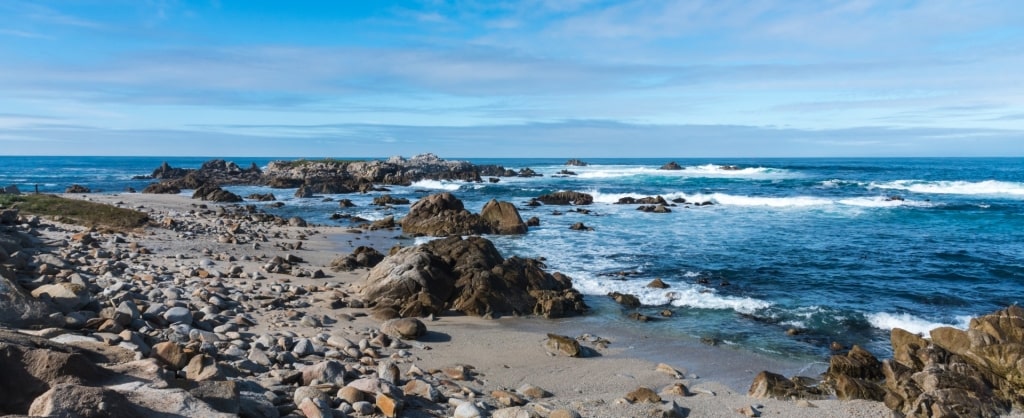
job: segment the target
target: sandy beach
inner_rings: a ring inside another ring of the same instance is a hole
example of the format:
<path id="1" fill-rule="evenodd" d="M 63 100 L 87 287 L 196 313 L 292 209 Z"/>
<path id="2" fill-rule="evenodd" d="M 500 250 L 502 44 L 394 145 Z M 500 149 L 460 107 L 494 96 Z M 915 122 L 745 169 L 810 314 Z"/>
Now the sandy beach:
<path id="1" fill-rule="evenodd" d="M 527 383 L 544 389 L 554 396 L 534 400 L 522 407 L 546 417 L 560 408 L 587 417 L 659 416 L 675 402 L 677 415 L 697 417 L 743 417 L 741 410 L 750 407 L 764 416 L 807 417 L 880 417 L 892 414 L 881 402 L 822 400 L 809 402 L 749 398 L 745 391 L 754 375 L 764 369 L 788 374 L 800 371 L 801 364 L 783 362 L 729 347 L 712 347 L 690 342 L 672 343 L 642 329 L 590 329 L 585 317 L 552 320 L 534 317 L 489 319 L 456 315 L 444 315 L 425 321 L 428 333 L 396 360 L 405 380 L 410 369 L 435 370 L 461 365 L 471 370 L 467 380 L 458 382 L 471 399 L 481 400 L 495 410 L 503 405 L 490 396 L 496 390 L 514 391 Z M 256 245 L 219 242 L 217 233 L 185 232 L 150 226 L 126 238 L 151 251 L 149 263 L 175 272 L 201 259 L 231 260 L 211 263 L 216 270 L 238 265 L 245 272 L 257 271 L 269 258 L 291 254 L 301 257 L 303 269 L 326 272 L 324 279 L 265 273 L 261 278 L 220 279 L 234 287 L 252 289 L 281 283 L 308 288 L 324 287 L 356 295 L 367 271 L 331 272 L 330 261 L 359 245 L 371 245 L 384 252 L 398 241 L 400 230 L 359 233 L 335 226 L 282 226 L 258 231 L 269 239 Z M 365 308 L 329 308 L 324 301 L 312 296 L 307 307 L 283 309 L 271 307 L 247 313 L 255 323 L 242 335 L 281 334 L 310 338 L 326 333 L 356 340 L 382 325 Z M 145 211 L 156 224 L 176 222 L 213 227 L 225 223 L 215 215 L 214 206 L 179 195 L 94 194 L 64 196 Z M 545 346 L 548 332 L 581 338 L 595 355 L 584 358 L 571 358 L 551 353 Z M 627 394 L 642 386 L 660 394 L 661 403 L 626 402 Z M 309 315 L 322 318 L 317 327 L 293 319 Z M 607 347 L 588 346 L 586 337 L 606 339 Z M 674 376 L 657 368 L 662 362 L 678 372 Z M 685 385 L 686 395 L 671 392 L 675 384 Z M 68 239 L 60 234 L 47 233 L 50 240 Z M 408 408 L 401 416 L 425 413 Z M 301 249 L 291 249 L 301 241 Z"/>

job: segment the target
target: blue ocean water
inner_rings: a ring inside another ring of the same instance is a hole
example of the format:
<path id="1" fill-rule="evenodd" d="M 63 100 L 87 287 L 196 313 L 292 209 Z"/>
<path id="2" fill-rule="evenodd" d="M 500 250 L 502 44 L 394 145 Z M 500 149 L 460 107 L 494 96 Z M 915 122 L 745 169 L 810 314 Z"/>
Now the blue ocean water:
<path id="1" fill-rule="evenodd" d="M 490 237 L 506 256 L 545 257 L 548 269 L 567 273 L 597 309 L 591 314 L 614 326 L 636 326 L 602 296 L 613 290 L 637 295 L 645 305 L 640 311 L 652 316 L 669 307 L 673 317 L 645 324 L 665 338 L 710 339 L 756 351 L 786 356 L 824 357 L 830 343 L 860 344 L 881 355 L 888 354 L 888 331 L 895 326 L 921 333 L 939 325 L 966 327 L 968 318 L 1024 301 L 1024 158 L 960 159 L 676 159 L 684 171 L 657 170 L 670 159 L 591 159 L 587 167 L 566 167 L 564 159 L 470 159 L 477 164 L 500 164 L 513 169 L 529 167 L 545 176 L 532 178 L 502 178 L 499 183 L 421 182 L 409 187 L 392 187 L 390 194 L 414 200 L 429 193 L 451 191 L 477 212 L 491 197 L 516 203 L 524 218 L 538 216 L 542 224 L 523 236 Z M 165 160 L 175 167 L 197 167 L 208 158 L 0 157 L 0 185 L 16 184 L 27 192 L 37 183 L 43 191 L 56 192 L 75 182 L 105 192 L 119 192 L 130 186 L 140 190 L 149 182 L 130 177 L 149 173 Z M 292 198 L 294 191 L 245 186 L 228 188 L 242 195 L 271 191 L 287 205 L 266 210 L 288 216 L 298 215 L 316 223 L 345 225 L 329 216 L 341 212 L 372 220 L 390 215 L 403 216 L 408 206 L 383 209 L 368 205 L 377 194 L 324 196 L 352 199 L 358 207 L 340 210 L 336 202 Z M 596 201 L 587 215 L 562 206 L 525 207 L 528 199 L 561 189 L 592 193 Z M 659 196 L 714 203 L 710 206 L 677 205 L 667 214 L 639 212 L 634 205 L 614 205 L 621 197 Z M 251 161 L 262 166 L 274 158 L 226 158 L 246 167 Z M 671 285 L 667 290 L 645 287 L 657 277 Z M 595 228 L 590 233 L 568 230 L 577 221 Z M 577 173 L 572 176 L 557 177 L 562 169 Z M 801 330 L 795 337 L 785 333 L 790 329 Z M 722 165 L 736 165 L 739 169 L 725 170 Z"/>

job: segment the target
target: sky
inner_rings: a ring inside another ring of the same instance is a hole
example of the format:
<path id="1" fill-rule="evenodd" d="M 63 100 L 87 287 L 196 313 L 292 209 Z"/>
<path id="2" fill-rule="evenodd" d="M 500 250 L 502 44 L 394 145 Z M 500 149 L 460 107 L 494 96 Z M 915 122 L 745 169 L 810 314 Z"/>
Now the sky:
<path id="1" fill-rule="evenodd" d="M 1024 4 L 1019 1 L 875 0 L 829 1 L 754 0 L 292 1 L 246 0 L 5 0 L 0 3 L 0 155 L 149 155 L 170 156 L 381 157 L 432 152 L 444 157 L 789 157 L 1024 156 Z"/>

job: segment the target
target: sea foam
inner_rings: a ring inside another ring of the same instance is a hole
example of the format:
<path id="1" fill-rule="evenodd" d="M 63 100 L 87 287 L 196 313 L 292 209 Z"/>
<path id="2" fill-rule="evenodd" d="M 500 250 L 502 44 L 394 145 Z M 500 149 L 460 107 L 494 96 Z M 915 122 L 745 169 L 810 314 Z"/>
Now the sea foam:
<path id="1" fill-rule="evenodd" d="M 426 189 L 437 190 L 452 191 L 456 191 L 460 189 L 464 183 L 462 182 L 442 181 L 434 180 L 422 180 L 411 184 L 411 188 Z"/>
<path id="2" fill-rule="evenodd" d="M 667 289 L 659 289 L 646 287 L 647 282 L 638 280 L 628 281 L 613 280 L 606 278 L 593 278 L 586 275 L 576 275 L 573 281 L 573 286 L 582 293 L 592 295 L 606 295 L 612 292 L 617 292 L 634 295 L 640 300 L 641 304 L 648 306 L 662 306 L 666 305 L 702 309 L 731 310 L 745 314 L 751 314 L 757 311 L 772 306 L 771 302 L 748 297 L 720 295 L 713 289 L 697 285 L 688 284 L 672 283 L 672 287 Z"/>
<path id="3" fill-rule="evenodd" d="M 903 190 L 915 193 L 928 194 L 986 195 L 1005 195 L 1017 197 L 1024 197 L 1024 183 L 989 180 L 976 182 L 960 181 L 931 181 L 909 180 L 897 180 L 889 182 L 872 183 L 867 187 L 871 189 Z"/>
<path id="4" fill-rule="evenodd" d="M 906 313 L 902 313 L 896 314 L 884 312 L 866 314 L 867 321 L 875 328 L 886 330 L 891 330 L 895 328 L 899 328 L 913 333 L 922 334 L 926 334 L 933 329 L 941 327 L 952 327 L 962 329 L 966 329 L 970 320 L 970 316 L 958 316 L 956 324 L 951 324 L 938 322 L 934 322 Z"/>

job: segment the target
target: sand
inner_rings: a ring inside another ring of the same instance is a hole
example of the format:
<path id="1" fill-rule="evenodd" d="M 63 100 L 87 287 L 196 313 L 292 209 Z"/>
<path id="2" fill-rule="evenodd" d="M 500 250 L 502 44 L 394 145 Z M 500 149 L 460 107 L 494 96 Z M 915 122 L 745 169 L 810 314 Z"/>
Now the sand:
<path id="1" fill-rule="evenodd" d="M 754 375 L 764 369 L 790 375 L 805 368 L 800 363 L 774 359 L 731 347 L 714 347 L 688 341 L 667 341 L 643 329 L 642 323 L 629 329 L 612 329 L 584 317 L 553 320 L 538 318 L 514 318 L 486 319 L 454 315 L 426 321 L 429 333 L 411 349 L 412 364 L 403 364 L 403 373 L 413 364 L 424 370 L 459 365 L 471 366 L 476 376 L 466 386 L 484 395 L 499 389 L 513 390 L 527 383 L 546 389 L 555 396 L 539 401 L 541 409 L 572 408 L 585 417 L 649 416 L 657 412 L 653 404 L 629 404 L 623 400 L 627 393 L 643 386 L 658 392 L 676 383 L 683 383 L 692 392 L 692 396 L 662 395 L 663 400 L 676 402 L 685 417 L 740 417 L 739 408 L 753 406 L 764 416 L 795 417 L 889 417 L 892 413 L 879 402 L 826 400 L 806 402 L 752 399 L 745 394 Z M 395 241 L 400 230 L 354 233 L 345 227 L 316 225 L 307 227 L 273 227 L 280 237 L 260 245 L 222 244 L 214 236 L 199 234 L 190 236 L 154 226 L 132 234 L 132 239 L 155 253 L 151 258 L 174 269 L 182 260 L 202 258 L 204 252 L 257 259 L 237 262 L 248 271 L 258 271 L 262 259 L 291 252 L 305 259 L 304 268 L 324 270 L 329 277 L 316 279 L 267 274 L 269 280 L 305 284 L 335 283 L 354 292 L 365 277 L 367 270 L 337 273 L 328 269 L 331 260 L 361 245 L 370 245 L 385 253 L 393 244 L 412 245 L 410 240 Z M 204 203 L 212 209 L 216 204 L 197 201 L 181 195 L 115 194 L 65 195 L 145 211 L 156 221 L 167 217 L 214 225 L 218 219 L 190 214 Z M 280 313 L 270 310 L 253 314 L 258 324 L 251 332 L 280 331 L 282 326 L 300 336 L 311 336 L 321 332 L 356 335 L 363 330 L 381 325 L 361 309 L 345 308 L 326 312 L 322 306 L 311 306 L 318 314 L 353 317 L 317 329 L 283 323 L 274 316 Z M 607 348 L 594 350 L 597 355 L 586 358 L 553 357 L 544 346 L 547 332 L 576 337 L 589 333 L 611 341 Z M 665 363 L 681 372 L 682 379 L 656 370 L 658 363 Z M 285 251 L 282 246 L 297 243 L 304 234 L 301 250 Z"/>

